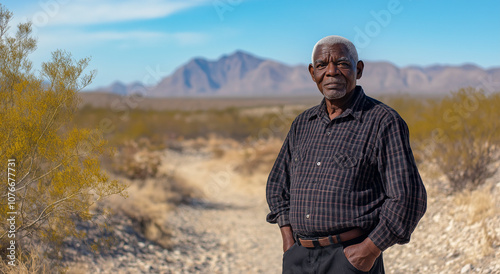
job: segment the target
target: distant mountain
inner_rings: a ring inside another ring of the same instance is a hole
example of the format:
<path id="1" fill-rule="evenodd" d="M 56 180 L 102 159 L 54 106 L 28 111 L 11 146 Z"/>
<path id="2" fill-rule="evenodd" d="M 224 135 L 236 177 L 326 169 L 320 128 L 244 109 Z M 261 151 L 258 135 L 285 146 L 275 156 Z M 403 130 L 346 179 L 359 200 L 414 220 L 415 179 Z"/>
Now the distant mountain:
<path id="1" fill-rule="evenodd" d="M 488 83 L 489 79 L 498 82 L 500 79 L 500 68 L 490 69 L 486 70 L 474 65 L 468 64 L 460 66 L 436 66 L 422 67 L 412 66 L 399 68 L 392 64 L 385 62 L 365 62 L 365 67 L 363 75 L 358 83 L 364 87 L 367 92 L 374 93 L 391 93 L 400 92 L 414 94 L 444 94 L 450 91 L 469 86 L 484 88 Z M 496 83 L 496 89 L 500 92 L 500 86 Z"/>
<path id="2" fill-rule="evenodd" d="M 200 95 L 211 96 L 243 96 L 293 94 L 303 94 L 311 90 L 311 84 L 309 76 L 302 66 L 293 67 L 270 60 L 262 59 L 241 51 L 237 51 L 231 55 L 226 55 L 215 61 L 211 61 L 201 58 L 197 58 L 193 59 L 183 66 L 179 68 L 171 75 L 161 80 L 159 84 L 151 89 L 147 94 L 153 96 L 196 96 Z"/>
<path id="3" fill-rule="evenodd" d="M 179 97 L 218 96 L 231 97 L 311 95 L 318 91 L 307 70 L 307 65 L 291 66 L 272 60 L 263 59 L 242 51 L 237 51 L 230 55 L 225 55 L 218 59 L 213 61 L 202 58 L 195 58 L 180 67 L 172 74 L 163 78 L 156 86 L 146 87 L 141 83 L 136 82 L 128 85 L 118 82 L 96 91 L 113 93 L 123 95 L 137 93 L 154 97 Z M 422 67 L 412 66 L 401 68 L 387 62 L 365 62 L 365 67 L 362 78 L 358 82 L 368 94 L 406 93 L 419 94 L 441 94 L 467 86 L 477 87 L 489 80 L 495 82 L 500 82 L 500 67 L 486 70 L 471 64 L 459 66 L 437 66 Z"/>
<path id="4" fill-rule="evenodd" d="M 145 86 L 141 83 L 139 82 L 135 82 L 127 85 L 121 82 L 117 81 L 116 81 L 109 86 L 101 88 L 97 88 L 99 89 L 93 91 L 99 92 L 110 93 L 121 95 L 128 95 L 136 93 L 140 93 L 138 94 L 144 93 L 144 90 L 147 90 Z"/>

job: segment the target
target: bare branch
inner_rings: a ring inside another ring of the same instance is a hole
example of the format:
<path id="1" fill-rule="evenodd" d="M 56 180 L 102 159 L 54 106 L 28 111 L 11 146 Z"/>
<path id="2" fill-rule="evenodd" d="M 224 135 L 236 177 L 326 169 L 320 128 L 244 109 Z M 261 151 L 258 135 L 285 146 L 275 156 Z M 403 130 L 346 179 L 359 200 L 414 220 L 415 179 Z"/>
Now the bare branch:
<path id="1" fill-rule="evenodd" d="M 78 191 L 66 197 L 52 203 L 44 208 L 37 218 L 28 225 L 23 227 L 21 227 L 17 230 L 20 231 L 26 230 L 28 229 L 35 224 L 49 216 L 57 206 L 58 205 L 63 202 L 67 200 L 72 198 L 80 193 L 80 188 Z M 48 211 L 50 207 L 53 210 Z M 44 212 L 49 211 L 46 213 Z"/>

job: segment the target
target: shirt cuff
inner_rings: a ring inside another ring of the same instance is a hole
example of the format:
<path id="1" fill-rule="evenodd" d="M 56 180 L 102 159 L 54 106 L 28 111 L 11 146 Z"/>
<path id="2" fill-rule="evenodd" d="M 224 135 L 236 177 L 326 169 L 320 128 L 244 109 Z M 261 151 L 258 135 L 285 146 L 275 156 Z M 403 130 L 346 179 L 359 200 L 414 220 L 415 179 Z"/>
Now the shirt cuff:
<path id="1" fill-rule="evenodd" d="M 286 225 L 290 225 L 289 216 L 288 210 L 284 212 L 279 214 L 280 215 L 269 213 L 266 220 L 270 223 L 278 223 L 279 227 L 282 227 Z"/>
<path id="2" fill-rule="evenodd" d="M 391 246 L 397 243 L 403 243 L 406 241 L 401 241 L 398 237 L 394 235 L 386 225 L 384 221 L 381 221 L 369 235 L 368 237 L 372 240 L 375 245 L 382 251 L 384 251 Z"/>
<path id="3" fill-rule="evenodd" d="M 290 225 L 289 216 L 288 212 L 285 212 L 285 213 L 278 216 L 277 221 L 278 224 L 280 228 L 286 225 Z"/>

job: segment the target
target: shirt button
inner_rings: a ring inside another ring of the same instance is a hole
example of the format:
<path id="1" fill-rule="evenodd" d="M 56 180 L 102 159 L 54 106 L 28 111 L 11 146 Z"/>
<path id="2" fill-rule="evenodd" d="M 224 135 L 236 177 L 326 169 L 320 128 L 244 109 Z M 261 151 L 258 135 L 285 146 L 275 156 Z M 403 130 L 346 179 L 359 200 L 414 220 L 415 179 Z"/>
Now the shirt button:
<path id="1" fill-rule="evenodd" d="M 321 164 L 322 163 L 318 161 L 317 164 L 317 166 L 320 166 Z"/>
<path id="2" fill-rule="evenodd" d="M 331 133 L 329 130 L 326 134 L 329 136 Z"/>
<path id="3" fill-rule="evenodd" d="M 310 214 L 306 214 L 306 218 L 309 219 L 310 218 Z"/>
<path id="4" fill-rule="evenodd" d="M 295 162 L 298 162 L 298 157 L 295 157 L 294 161 L 295 159 Z"/>

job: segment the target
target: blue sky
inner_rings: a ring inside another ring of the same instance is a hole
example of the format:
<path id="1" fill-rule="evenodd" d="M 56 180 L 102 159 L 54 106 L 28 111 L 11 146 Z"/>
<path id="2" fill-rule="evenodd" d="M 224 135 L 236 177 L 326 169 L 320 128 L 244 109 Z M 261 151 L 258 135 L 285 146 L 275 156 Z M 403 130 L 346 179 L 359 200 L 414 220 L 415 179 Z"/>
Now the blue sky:
<path id="1" fill-rule="evenodd" d="M 138 81 L 154 84 L 193 57 L 202 57 L 213 59 L 240 49 L 262 57 L 269 58 L 293 65 L 309 63 L 311 51 L 316 41 L 327 35 L 335 34 L 344 36 L 354 42 L 358 49 L 360 58 L 369 61 L 389 61 L 399 66 L 417 65 L 424 66 L 439 64 L 457 65 L 472 63 L 487 68 L 500 66 L 500 1 L 443 1 L 421 0 L 339 1 L 229 0 L 24 0 L 2 0 L 1 3 L 14 13 L 13 25 L 28 20 L 33 22 L 35 35 L 38 39 L 38 49 L 31 57 L 37 69 L 41 62 L 50 60 L 50 53 L 56 49 L 63 49 L 72 53 L 75 58 L 92 57 L 89 68 L 98 70 L 97 76 L 90 88 L 108 85 L 117 80 L 127 83 Z"/>

